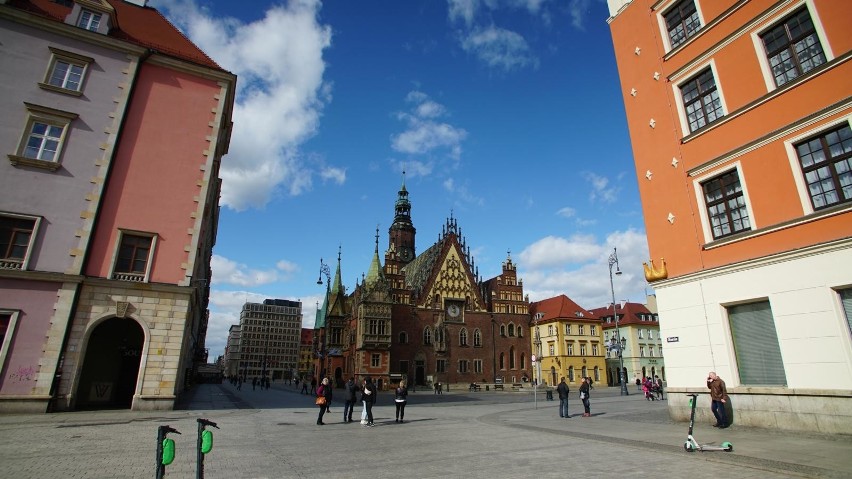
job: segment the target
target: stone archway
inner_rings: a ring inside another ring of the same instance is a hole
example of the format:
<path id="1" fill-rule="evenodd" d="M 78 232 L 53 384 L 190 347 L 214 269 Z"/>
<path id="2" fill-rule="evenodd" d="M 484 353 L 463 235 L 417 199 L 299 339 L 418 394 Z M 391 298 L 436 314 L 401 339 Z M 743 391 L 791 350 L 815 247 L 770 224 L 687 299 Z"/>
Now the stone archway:
<path id="1" fill-rule="evenodd" d="M 75 408 L 80 409 L 131 409 L 136 387 L 145 337 L 142 327 L 133 319 L 115 317 L 106 320 L 97 325 L 89 336 L 79 382 L 77 387 Z"/>

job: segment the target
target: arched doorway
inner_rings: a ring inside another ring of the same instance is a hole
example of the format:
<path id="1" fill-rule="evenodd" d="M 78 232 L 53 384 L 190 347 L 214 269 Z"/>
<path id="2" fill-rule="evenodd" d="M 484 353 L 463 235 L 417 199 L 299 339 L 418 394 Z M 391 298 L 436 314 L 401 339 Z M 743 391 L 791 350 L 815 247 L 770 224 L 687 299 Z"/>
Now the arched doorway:
<path id="1" fill-rule="evenodd" d="M 84 362 L 77 390 L 76 409 L 87 409 L 130 408 L 136 388 L 145 333 L 137 322 L 129 318 L 112 318 L 104 321 L 95 327 L 88 340 Z"/>
<path id="2" fill-rule="evenodd" d="M 555 367 L 551 366 L 551 385 L 555 385 L 558 384 L 557 376 L 557 372 Z"/>

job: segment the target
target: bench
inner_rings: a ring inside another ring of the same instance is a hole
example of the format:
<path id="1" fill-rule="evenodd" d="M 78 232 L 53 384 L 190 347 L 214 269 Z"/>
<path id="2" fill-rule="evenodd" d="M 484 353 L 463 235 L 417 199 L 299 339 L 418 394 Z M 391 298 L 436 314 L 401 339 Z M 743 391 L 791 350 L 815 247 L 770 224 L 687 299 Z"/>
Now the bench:
<path id="1" fill-rule="evenodd" d="M 511 387 L 512 387 L 512 390 L 517 392 L 518 391 L 523 388 L 523 385 L 520 383 L 513 383 Z"/>
<path id="2" fill-rule="evenodd" d="M 499 389 L 500 390 L 504 390 L 504 386 L 503 383 L 495 383 L 494 386 L 493 385 L 495 391 Z"/>
<path id="3" fill-rule="evenodd" d="M 481 391 L 482 387 L 478 384 L 477 383 L 473 383 L 469 385 L 469 391 L 474 392 Z"/>

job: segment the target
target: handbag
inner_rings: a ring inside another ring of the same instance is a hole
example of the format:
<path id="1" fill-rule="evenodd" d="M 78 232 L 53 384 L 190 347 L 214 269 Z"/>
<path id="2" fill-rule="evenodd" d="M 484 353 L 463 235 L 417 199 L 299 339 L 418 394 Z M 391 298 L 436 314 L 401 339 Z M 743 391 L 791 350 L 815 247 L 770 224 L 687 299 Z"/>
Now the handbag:
<path id="1" fill-rule="evenodd" d="M 316 398 L 315 404 L 321 406 L 327 405 L 326 404 L 327 402 L 325 397 L 324 396 L 320 396 Z"/>

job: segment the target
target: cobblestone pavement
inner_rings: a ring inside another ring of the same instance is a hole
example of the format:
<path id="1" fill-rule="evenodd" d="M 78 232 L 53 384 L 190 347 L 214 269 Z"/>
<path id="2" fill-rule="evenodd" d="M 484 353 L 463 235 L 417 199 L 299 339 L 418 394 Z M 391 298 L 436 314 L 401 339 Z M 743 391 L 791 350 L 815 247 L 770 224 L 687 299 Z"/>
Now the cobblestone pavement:
<path id="1" fill-rule="evenodd" d="M 464 477 L 468 478 L 523 477 L 643 478 L 654 477 L 720 478 L 852 477 L 852 436 L 829 436 L 784 433 L 736 426 L 722 431 L 697 423 L 695 436 L 705 443 L 733 442 L 734 452 L 684 452 L 687 424 L 670 421 L 663 401 L 647 402 L 638 395 L 620 396 L 617 388 L 596 388 L 592 400 L 592 417 L 583 419 L 580 400 L 571 399 L 569 420 L 558 418 L 557 401 L 546 401 L 543 394 L 483 391 L 474 393 L 451 391 L 440 396 L 424 390 L 410 393 L 404 424 L 395 423 L 392 397 L 383 392 L 374 410 L 376 428 L 342 423 L 343 408 L 339 391 L 321 427 L 316 424 L 317 409 L 311 397 L 299 394 L 294 387 L 278 384 L 268 391 L 252 390 L 250 384 L 240 392 L 228 384 L 198 386 L 180 410 L 159 412 L 104 411 L 0 416 L 0 478 L 143 478 L 155 476 L 156 437 L 158 425 L 171 425 L 183 434 L 174 436 L 177 448 L 175 463 L 167 467 L 165 478 L 196 478 L 196 417 L 215 421 L 221 429 L 214 431 L 214 447 L 204 461 L 205 478 L 399 478 Z"/>

